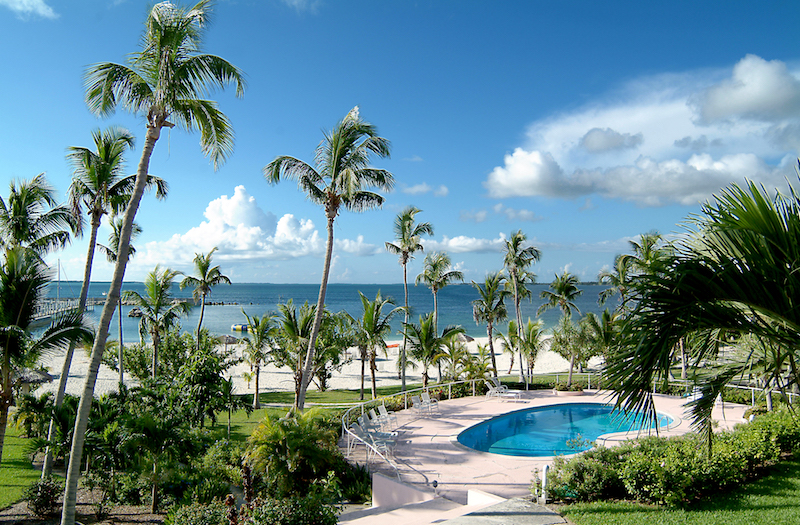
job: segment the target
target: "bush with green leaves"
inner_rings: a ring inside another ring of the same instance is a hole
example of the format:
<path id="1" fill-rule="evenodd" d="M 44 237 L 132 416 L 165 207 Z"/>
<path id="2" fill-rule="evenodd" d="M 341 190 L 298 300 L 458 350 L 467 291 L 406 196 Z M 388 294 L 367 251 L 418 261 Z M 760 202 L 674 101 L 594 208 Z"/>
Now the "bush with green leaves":
<path id="1" fill-rule="evenodd" d="M 228 512 L 226 506 L 219 501 L 213 501 L 207 504 L 197 503 L 192 503 L 185 505 L 174 506 L 168 513 L 164 521 L 165 525 L 229 525 Z"/>
<path id="2" fill-rule="evenodd" d="M 28 509 L 37 516 L 42 517 L 48 517 L 54 514 L 60 507 L 59 502 L 59 498 L 63 492 L 64 488 L 63 482 L 52 477 L 47 477 L 38 480 L 29 486 L 23 494 L 23 498 L 26 500 Z"/>
<path id="3" fill-rule="evenodd" d="M 313 491 L 305 496 L 294 495 L 284 498 L 270 498 L 255 501 L 251 510 L 247 510 L 240 515 L 239 525 L 336 525 L 338 521 L 336 508 L 326 503 L 324 498 L 317 492 Z"/>
<path id="4" fill-rule="evenodd" d="M 685 507 L 699 500 L 724 491 L 758 475 L 765 466 L 771 465 L 780 459 L 782 453 L 797 450 L 800 443 L 800 419 L 785 409 L 758 416 L 752 423 L 737 426 L 735 430 L 715 434 L 712 441 L 712 451 L 709 457 L 706 444 L 695 434 L 669 438 L 651 437 L 640 439 L 609 450 L 601 447 L 571 458 L 557 458 L 548 480 L 551 495 L 558 499 L 572 501 L 586 501 L 624 498 L 673 506 Z"/>

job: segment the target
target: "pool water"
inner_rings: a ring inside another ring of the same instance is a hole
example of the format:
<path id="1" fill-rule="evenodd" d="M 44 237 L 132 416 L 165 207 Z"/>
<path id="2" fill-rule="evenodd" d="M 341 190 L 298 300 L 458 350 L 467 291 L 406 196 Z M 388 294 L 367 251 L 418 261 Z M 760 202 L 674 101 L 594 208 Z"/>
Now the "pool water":
<path id="1" fill-rule="evenodd" d="M 643 422 L 630 415 L 626 416 L 609 405 L 596 403 L 570 403 L 532 408 L 513 412 L 484 421 L 465 430 L 458 435 L 457 442 L 475 450 L 505 455 L 535 457 L 571 454 L 590 449 L 594 440 L 604 434 L 648 429 L 652 426 L 649 421 Z M 674 421 L 669 416 L 658 414 L 658 426 L 664 429 Z"/>

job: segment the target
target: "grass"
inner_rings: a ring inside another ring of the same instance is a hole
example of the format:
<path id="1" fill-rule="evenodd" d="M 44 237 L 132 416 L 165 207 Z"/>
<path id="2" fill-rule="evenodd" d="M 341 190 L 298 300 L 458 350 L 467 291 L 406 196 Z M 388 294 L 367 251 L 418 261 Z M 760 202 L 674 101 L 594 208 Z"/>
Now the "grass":
<path id="1" fill-rule="evenodd" d="M 560 508 L 561 513 L 577 525 L 636 525 L 644 523 L 656 525 L 675 525 L 684 524 L 707 525 L 717 524 L 734 525 L 749 525 L 797 523 L 800 515 L 800 460 L 795 459 L 782 462 L 772 468 L 770 474 L 758 480 L 743 486 L 739 491 L 717 497 L 687 510 L 666 508 L 627 502 L 602 502 L 575 504 Z"/>
<path id="2" fill-rule="evenodd" d="M 20 500 L 25 489 L 40 477 L 40 472 L 33 468 L 26 453 L 26 439 L 19 437 L 19 432 L 13 425 L 9 425 L 6 432 L 3 449 L 2 463 L 0 466 L 0 509 L 4 509 Z"/>

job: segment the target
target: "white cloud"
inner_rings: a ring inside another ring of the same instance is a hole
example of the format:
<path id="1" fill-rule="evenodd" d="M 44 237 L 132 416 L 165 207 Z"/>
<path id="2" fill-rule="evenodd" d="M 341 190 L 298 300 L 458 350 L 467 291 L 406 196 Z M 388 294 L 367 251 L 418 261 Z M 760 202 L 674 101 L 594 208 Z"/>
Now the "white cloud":
<path id="1" fill-rule="evenodd" d="M 518 221 L 533 222 L 541 220 L 543 219 L 535 215 L 535 213 L 529 210 L 519 210 L 506 207 L 501 202 L 492 207 L 495 213 L 505 215 L 509 221 Z"/>
<path id="2" fill-rule="evenodd" d="M 26 17 L 30 15 L 53 19 L 58 18 L 59 15 L 43 0 L 0 0 L 0 4 L 7 7 L 22 17 Z"/>
<path id="3" fill-rule="evenodd" d="M 423 160 L 423 158 L 418 155 L 413 155 L 413 156 L 402 159 L 402 160 L 410 162 L 422 162 Z"/>
<path id="4" fill-rule="evenodd" d="M 307 11 L 315 14 L 318 8 L 322 3 L 321 0 L 281 0 L 283 3 L 299 12 Z"/>
<path id="5" fill-rule="evenodd" d="M 602 129 L 598 128 L 593 128 L 586 133 L 580 140 L 580 145 L 585 149 L 591 153 L 600 153 L 612 150 L 621 149 L 630 149 L 639 146 L 643 141 L 643 134 L 639 133 L 632 135 L 628 133 L 623 134 L 609 128 Z"/>
<path id="6" fill-rule="evenodd" d="M 777 60 L 767 61 L 757 56 L 750 54 L 737 63 L 730 78 L 710 88 L 690 100 L 697 112 L 700 122 L 707 124 L 719 121 L 734 119 L 751 119 L 763 121 L 780 121 L 789 116 L 797 117 L 800 112 L 800 81 L 789 72 L 785 63 Z"/>
<path id="7" fill-rule="evenodd" d="M 446 186 L 442 185 L 435 188 L 426 183 L 421 183 L 411 186 L 405 186 L 401 191 L 406 194 L 413 195 L 420 195 L 430 193 L 437 197 L 444 197 L 449 194 L 449 190 Z"/>
<path id="8" fill-rule="evenodd" d="M 209 203 L 204 213 L 206 220 L 184 233 L 176 234 L 166 241 L 150 242 L 141 247 L 130 263 L 134 271 L 148 271 L 158 264 L 182 270 L 190 270 L 195 253 L 206 253 L 216 246 L 215 260 L 223 261 L 228 272 L 245 274 L 251 265 L 262 265 L 266 261 L 284 261 L 307 256 L 323 257 L 325 248 L 325 236 L 320 234 L 311 220 L 297 218 L 290 213 L 278 218 L 270 212 L 261 209 L 254 198 L 248 194 L 244 186 L 236 186 L 233 197 L 223 196 Z M 364 242 L 363 236 L 358 236 L 356 240 L 335 239 L 337 249 L 358 256 L 374 255 L 378 250 L 376 246 Z"/>
<path id="9" fill-rule="evenodd" d="M 747 178 L 769 186 L 785 188 L 785 177 L 793 178 L 793 165 L 800 147 L 800 83 L 795 72 L 779 61 L 769 62 L 749 54 L 728 72 L 714 71 L 658 76 L 632 82 L 606 100 L 535 122 L 528 128 L 528 142 L 504 157 L 503 163 L 492 170 L 484 182 L 488 195 L 493 198 L 532 197 L 578 198 L 593 195 L 634 202 L 642 206 L 657 206 L 672 203 L 690 205 L 707 199 L 721 188 Z"/>
<path id="10" fill-rule="evenodd" d="M 454 237 L 443 236 L 441 241 L 423 239 L 422 242 L 426 251 L 446 251 L 452 253 L 463 253 L 472 252 L 476 253 L 499 252 L 504 249 L 506 237 L 501 233 L 497 239 L 481 239 L 462 235 Z"/>
<path id="11" fill-rule="evenodd" d="M 486 221 L 488 217 L 488 214 L 486 210 L 471 211 L 461 210 L 459 218 L 462 222 L 471 222 L 480 223 Z"/>

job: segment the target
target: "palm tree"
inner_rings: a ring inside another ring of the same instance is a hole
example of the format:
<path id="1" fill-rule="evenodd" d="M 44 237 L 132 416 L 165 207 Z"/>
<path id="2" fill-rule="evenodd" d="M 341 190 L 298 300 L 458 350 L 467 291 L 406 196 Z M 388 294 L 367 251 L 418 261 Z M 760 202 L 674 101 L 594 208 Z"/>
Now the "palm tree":
<path id="1" fill-rule="evenodd" d="M 599 273 L 598 278 L 599 284 L 609 286 L 599 293 L 598 302 L 602 306 L 610 298 L 618 293 L 620 296 L 619 308 L 623 311 L 626 307 L 628 299 L 628 291 L 631 286 L 631 281 L 633 272 L 630 258 L 623 255 L 616 255 L 614 262 L 614 266 L 612 270 L 603 270 Z"/>
<path id="2" fill-rule="evenodd" d="M 438 330 L 438 292 L 443 288 L 455 282 L 462 282 L 464 278 L 462 272 L 452 268 L 451 259 L 445 252 L 434 252 L 426 256 L 423 271 L 417 276 L 415 285 L 422 283 L 431 288 L 434 302 L 434 329 Z"/>
<path id="3" fill-rule="evenodd" d="M 369 358 L 372 386 L 372 398 L 377 399 L 376 380 L 375 372 L 377 368 L 376 363 L 377 349 L 382 348 L 385 353 L 386 347 L 385 337 L 391 330 L 391 319 L 405 309 L 401 306 L 386 312 L 384 310 L 394 305 L 394 300 L 390 298 L 384 298 L 379 290 L 374 301 L 371 301 L 359 291 L 359 295 L 362 303 L 363 313 L 359 323 L 365 345 L 367 349 Z M 363 373 L 363 360 L 362 362 L 362 375 Z"/>
<path id="4" fill-rule="evenodd" d="M 157 267 L 147 275 L 144 284 L 145 296 L 141 296 L 138 292 L 129 290 L 124 293 L 124 299 L 132 299 L 141 310 L 143 315 L 140 319 L 140 333 L 150 333 L 153 349 L 151 372 L 153 378 L 157 378 L 158 356 L 162 336 L 167 333 L 182 315 L 188 313 L 190 306 L 184 302 L 173 302 L 170 289 L 175 278 L 180 272 L 167 268 L 162 271 Z"/>
<path id="5" fill-rule="evenodd" d="M 333 248 L 333 224 L 342 207 L 352 211 L 362 211 L 382 206 L 384 199 L 381 195 L 367 190 L 372 187 L 387 191 L 393 187 L 394 181 L 392 174 L 387 171 L 370 167 L 369 162 L 372 153 L 384 158 L 389 156 L 389 141 L 377 135 L 376 127 L 360 119 L 358 107 L 354 107 L 325 138 L 316 149 L 315 160 L 316 168 L 291 156 L 279 156 L 263 169 L 264 175 L 269 183 L 276 184 L 282 179 L 297 180 L 300 187 L 311 201 L 324 207 L 327 221 L 327 238 L 325 259 L 315 318 L 304 362 L 301 387 L 294 405 L 299 411 L 303 409 L 307 387 L 311 380 L 316 340 L 322 319 Z"/>
<path id="6" fill-rule="evenodd" d="M 501 272 L 496 272 L 486 276 L 485 282 L 483 287 L 473 281 L 473 285 L 480 295 L 479 299 L 472 301 L 473 309 L 473 315 L 476 325 L 485 322 L 487 326 L 488 345 L 492 368 L 494 369 L 494 378 L 498 377 L 493 341 L 494 336 L 493 331 L 495 324 L 501 322 L 507 318 L 507 310 L 505 304 L 505 298 L 510 294 L 504 287 L 504 278 Z"/>
<path id="7" fill-rule="evenodd" d="M 36 253 L 22 247 L 11 247 L 5 250 L 4 259 L 0 264 L 0 348 L 2 360 L 0 364 L 0 463 L 2 459 L 3 445 L 7 425 L 9 408 L 14 402 L 11 379 L 12 367 L 27 357 L 46 351 L 55 349 L 74 340 L 91 341 L 92 333 L 82 325 L 82 314 L 74 309 L 54 318 L 50 325 L 38 339 L 34 338 L 31 332 L 36 306 L 43 295 L 50 280 L 46 268 Z"/>
<path id="8" fill-rule="evenodd" d="M 200 98 L 211 89 L 235 83 L 237 96 L 243 95 L 245 83 L 242 72 L 223 59 L 213 55 L 199 53 L 204 33 L 209 21 L 210 0 L 202 0 L 189 9 L 167 2 L 155 4 L 149 12 L 141 41 L 142 49 L 131 55 L 130 66 L 108 63 L 95 64 L 87 70 L 85 77 L 87 103 L 91 111 L 103 117 L 112 114 L 118 106 L 133 113 L 146 117 L 147 131 L 133 191 L 125 212 L 116 265 L 107 297 L 100 319 L 75 428 L 62 513 L 62 525 L 73 525 L 78 478 L 86 429 L 97 373 L 105 346 L 109 325 L 118 301 L 123 278 L 129 255 L 130 237 L 136 213 L 147 182 L 150 158 L 163 128 L 179 125 L 188 130 L 201 130 L 201 150 L 211 157 L 216 168 L 232 150 L 233 134 L 229 120 L 218 108 L 215 102 Z"/>
<path id="9" fill-rule="evenodd" d="M 127 129 L 112 127 L 102 131 L 98 129 L 91 132 L 96 151 L 83 147 L 71 147 L 67 156 L 73 166 L 73 180 L 68 192 L 70 205 L 74 216 L 79 218 L 79 234 L 82 229 L 84 205 L 90 218 L 90 235 L 85 266 L 84 277 L 79 297 L 78 308 L 81 313 L 85 310 L 97 239 L 97 233 L 104 214 L 121 212 L 127 203 L 135 182 L 135 175 L 124 176 L 124 153 L 134 146 L 134 137 Z M 70 345 L 66 352 L 55 400 L 56 406 L 60 406 L 63 400 L 75 345 Z M 160 178 L 149 176 L 147 185 L 156 188 L 156 197 L 162 199 L 167 195 L 167 184 Z M 51 475 L 52 466 L 52 455 L 47 452 L 42 471 L 43 478 Z"/>
<path id="10" fill-rule="evenodd" d="M 248 337 L 244 339 L 245 347 L 244 351 L 247 361 L 254 367 L 255 388 L 255 392 L 252 405 L 253 409 L 260 409 L 259 394 L 259 383 L 261 363 L 265 361 L 267 357 L 267 352 L 271 348 L 273 339 L 276 332 L 275 315 L 270 313 L 266 313 L 260 318 L 255 316 L 251 317 L 242 309 L 243 314 L 247 320 L 248 333 Z"/>
<path id="11" fill-rule="evenodd" d="M 522 348 L 522 353 L 526 359 L 528 371 L 529 378 L 533 372 L 536 359 L 544 343 L 542 338 L 544 330 L 544 322 L 541 320 L 532 321 L 529 317 L 522 330 L 523 336 L 519 342 Z"/>
<path id="12" fill-rule="evenodd" d="M 504 266 L 507 273 L 514 299 L 516 322 L 518 331 L 517 336 L 521 338 L 522 323 L 520 309 L 520 301 L 523 296 L 527 295 L 526 282 L 534 282 L 536 276 L 527 269 L 541 258 L 541 252 L 534 246 L 524 246 L 527 236 L 519 229 L 505 242 Z M 524 372 L 524 360 L 520 353 L 520 381 L 524 382 L 527 390 L 527 383 Z"/>
<path id="13" fill-rule="evenodd" d="M 444 329 L 440 337 L 434 327 L 434 315 L 431 313 L 427 315 L 419 317 L 419 324 L 409 323 L 404 325 L 405 329 L 408 333 L 412 356 L 422 364 L 423 368 L 423 386 L 427 388 L 429 378 L 428 375 L 428 369 L 435 361 L 436 357 L 441 351 L 448 339 L 464 332 L 463 328 L 459 326 L 449 326 Z"/>
<path id="14" fill-rule="evenodd" d="M 117 249 L 119 242 L 123 222 L 122 218 L 116 216 L 111 219 L 110 223 L 112 230 L 109 236 L 109 246 L 102 245 L 98 243 L 97 247 L 105 254 L 108 261 L 112 263 L 116 262 L 117 258 Z M 123 361 L 124 357 L 123 326 L 122 301 L 120 297 L 118 304 L 119 344 L 118 353 L 119 383 L 124 385 L 124 366 Z M 141 233 L 142 229 L 138 224 L 134 223 L 131 232 L 131 241 L 135 240 Z M 129 258 L 134 256 L 136 249 L 133 244 L 129 244 L 128 250 Z"/>
<path id="15" fill-rule="evenodd" d="M 41 256 L 53 250 L 65 247 L 70 241 L 70 230 L 77 233 L 79 226 L 79 220 L 69 207 L 57 203 L 54 189 L 50 187 L 42 172 L 29 181 L 11 182 L 9 195 L 6 201 L 0 197 L 0 246 L 22 246 L 30 249 Z"/>
<path id="16" fill-rule="evenodd" d="M 721 330 L 734 334 L 748 334 L 786 352 L 786 356 L 771 361 L 777 365 L 766 373 L 782 391 L 800 383 L 800 356 L 797 351 L 800 341 L 800 312 L 796 307 L 796 299 L 800 293 L 800 277 L 796 269 L 800 254 L 800 198 L 794 189 L 788 197 L 777 192 L 773 197 L 763 188 L 750 181 L 745 188 L 734 184 L 703 206 L 701 215 L 691 218 L 692 230 L 685 240 L 675 245 L 652 270 L 637 280 L 636 307 L 623 325 L 623 342 L 616 346 L 607 368 L 611 382 L 618 385 L 616 394 L 618 406 L 653 416 L 652 385 L 656 377 L 668 377 L 675 345 L 682 339 L 699 334 L 692 356 L 702 394 L 692 409 L 695 427 L 711 440 L 711 413 L 716 397 L 730 379 L 746 373 L 752 364 L 754 353 L 739 360 L 712 366 L 720 347 L 719 338 L 707 335 Z"/>
<path id="17" fill-rule="evenodd" d="M 408 323 L 409 314 L 408 293 L 407 264 L 415 252 L 425 250 L 420 241 L 423 235 L 433 235 L 433 226 L 427 222 L 415 224 L 415 217 L 421 210 L 413 206 L 409 206 L 396 216 L 393 228 L 395 235 L 396 243 L 385 242 L 385 246 L 388 251 L 399 256 L 399 261 L 403 269 L 404 295 L 405 318 L 404 323 Z M 406 356 L 407 340 L 404 330 L 403 335 L 403 341 L 400 353 L 400 364 L 401 386 L 403 392 L 406 388 Z"/>
<path id="18" fill-rule="evenodd" d="M 201 253 L 196 253 L 194 260 L 196 276 L 185 276 L 180 285 L 181 290 L 187 287 L 194 287 L 193 296 L 195 303 L 199 300 L 201 301 L 201 309 L 197 329 L 197 346 L 198 352 L 200 347 L 200 336 L 205 307 L 206 297 L 211 294 L 212 287 L 222 283 L 230 285 L 231 283 L 230 279 L 221 273 L 219 266 L 211 267 L 211 261 L 213 253 L 218 249 L 215 246 L 206 256 Z"/>
<path id="19" fill-rule="evenodd" d="M 279 304 L 278 328 L 275 347 L 273 349 L 273 360 L 277 365 L 290 367 L 293 371 L 295 386 L 295 396 L 298 397 L 302 388 L 304 373 L 303 363 L 304 349 L 307 349 L 316 316 L 316 305 L 311 306 L 307 302 L 298 310 L 291 299 L 285 304 Z"/>
<path id="20" fill-rule="evenodd" d="M 583 293 L 578 287 L 579 281 L 578 277 L 566 271 L 559 275 L 556 275 L 554 280 L 550 285 L 550 290 L 543 290 L 539 296 L 547 301 L 538 308 L 537 315 L 539 315 L 550 308 L 560 308 L 563 318 L 571 319 L 573 312 L 580 314 L 580 310 L 574 302 L 575 299 Z M 571 347 L 569 357 L 570 366 L 567 386 L 571 385 L 573 371 L 575 360 L 575 349 Z"/>

